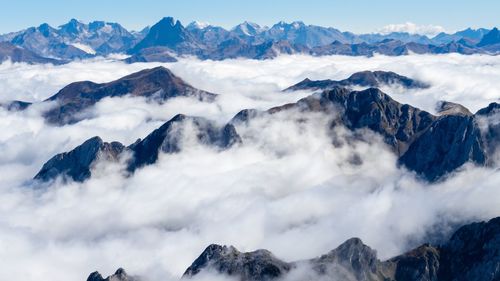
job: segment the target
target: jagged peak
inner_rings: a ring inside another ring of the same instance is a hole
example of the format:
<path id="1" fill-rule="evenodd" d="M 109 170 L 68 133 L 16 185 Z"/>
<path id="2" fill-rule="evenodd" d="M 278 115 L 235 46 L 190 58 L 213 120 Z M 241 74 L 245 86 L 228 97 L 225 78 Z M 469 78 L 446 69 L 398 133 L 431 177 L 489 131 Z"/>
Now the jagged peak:
<path id="1" fill-rule="evenodd" d="M 462 105 L 456 103 L 445 101 L 439 101 L 436 106 L 436 112 L 437 114 L 442 116 L 447 115 L 458 115 L 471 116 L 473 115 L 467 108 Z"/>

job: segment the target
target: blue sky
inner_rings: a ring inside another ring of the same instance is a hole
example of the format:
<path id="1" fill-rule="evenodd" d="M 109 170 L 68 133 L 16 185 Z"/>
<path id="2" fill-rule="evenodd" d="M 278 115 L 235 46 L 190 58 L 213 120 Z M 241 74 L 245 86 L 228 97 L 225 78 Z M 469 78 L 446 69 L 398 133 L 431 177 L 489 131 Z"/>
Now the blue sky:
<path id="1" fill-rule="evenodd" d="M 15 0 L 2 3 L 0 13 L 0 33 L 17 30 L 45 22 L 57 26 L 75 18 L 85 21 L 97 20 L 116 21 L 128 28 L 138 30 L 145 26 L 153 24 L 165 16 L 173 16 L 185 24 L 195 20 L 204 21 L 229 28 L 245 20 L 253 21 L 265 25 L 270 25 L 281 20 L 288 21 L 301 20 L 306 23 L 333 27 L 358 33 L 375 31 L 386 25 L 410 22 L 420 25 L 439 25 L 450 31 L 458 30 L 467 27 L 491 27 L 500 25 L 500 0 L 477 0 L 473 1 L 451 0 L 421 0 L 417 1 L 387 0 L 361 0 L 355 1 L 341 0 L 248 0 L 244 1 L 214 0 L 179 0 L 175 1 L 165 0 L 141 0 L 137 1 L 127 0 Z"/>

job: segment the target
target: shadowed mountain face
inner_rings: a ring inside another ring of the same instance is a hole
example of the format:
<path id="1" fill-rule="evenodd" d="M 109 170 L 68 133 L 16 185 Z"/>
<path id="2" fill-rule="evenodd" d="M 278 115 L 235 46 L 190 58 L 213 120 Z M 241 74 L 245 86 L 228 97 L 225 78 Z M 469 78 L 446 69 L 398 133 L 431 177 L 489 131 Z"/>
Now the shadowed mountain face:
<path id="1" fill-rule="evenodd" d="M 493 28 L 489 33 L 485 34 L 483 38 L 481 40 L 477 45 L 477 46 L 482 47 L 490 45 L 500 44 L 500 32 L 497 28 Z"/>
<path id="2" fill-rule="evenodd" d="M 248 253 L 244 253 L 240 252 L 235 248 L 231 246 L 210 245 L 193 263 L 184 273 L 184 277 L 188 278 L 196 275 L 205 270 L 209 269 L 213 270 L 217 273 L 233 276 L 237 276 L 246 281 L 255 280 L 258 275 L 258 280 L 272 280 L 284 275 L 291 270 L 292 266 L 290 263 L 284 262 L 275 257 L 272 253 L 266 250 L 259 250 Z"/>
<path id="3" fill-rule="evenodd" d="M 178 20 L 176 23 L 172 17 L 166 17 L 151 27 L 147 35 L 136 45 L 129 51 L 133 54 L 145 48 L 156 47 L 160 46 L 167 47 L 180 53 L 192 53 L 197 51 L 195 50 L 200 48 L 200 44 L 196 40 L 184 27 Z"/>
<path id="4" fill-rule="evenodd" d="M 186 131 L 194 132 L 196 142 L 220 149 L 226 149 L 237 143 L 242 142 L 233 124 L 245 124 L 256 118 L 266 115 L 271 118 L 274 113 L 291 110 L 302 112 L 321 112 L 333 118 L 331 127 L 341 125 L 355 132 L 364 129 L 368 129 L 378 134 L 399 158 L 398 163 L 425 179 L 434 182 L 468 162 L 482 166 L 495 164 L 493 156 L 499 145 L 500 127 L 497 122 L 489 122 L 500 115 L 497 102 L 491 104 L 474 115 L 461 105 L 445 102 L 440 103 L 437 116 L 406 104 L 401 104 L 376 88 L 371 88 L 361 91 L 353 91 L 346 88 L 337 87 L 309 96 L 294 103 L 272 108 L 264 112 L 253 110 L 242 110 L 227 125 L 220 127 L 211 121 L 201 118 L 178 115 L 153 132 L 143 140 L 140 140 L 126 148 L 133 156 L 126 168 L 132 173 L 135 169 L 157 162 L 159 152 L 174 153 L 181 151 L 187 124 L 191 127 Z M 88 178 L 93 163 L 98 159 L 96 151 L 102 150 L 100 144 L 95 146 L 81 145 L 89 151 L 85 155 L 80 147 L 71 152 L 58 155 L 45 164 L 36 179 L 49 180 L 61 175 L 70 176 L 73 180 L 82 181 Z M 73 84 L 78 90 L 63 90 L 52 98 L 64 105 L 58 108 L 65 108 L 64 104 L 71 104 L 70 109 L 82 109 L 81 105 L 77 103 L 73 106 L 74 101 L 85 100 L 85 93 L 92 93 L 90 102 L 83 106 L 88 106 L 105 96 L 116 96 L 114 90 L 118 87 L 109 85 L 114 83 L 127 89 L 138 89 L 125 86 L 137 85 L 127 80 L 142 80 L 142 71 L 114 82 L 105 84 L 104 90 L 91 92 L 86 89 L 94 89 L 96 84 L 85 82 Z M 126 93 L 148 96 L 158 92 L 157 88 L 150 90 L 150 84 L 137 90 L 118 91 L 119 94 Z M 212 98 L 212 94 L 198 92 L 198 98 Z M 167 69 L 159 68 L 145 71 L 164 73 Z M 178 83 L 184 87 L 183 81 L 179 79 Z M 362 140 L 364 134 L 356 134 Z M 176 94 L 175 87 L 169 91 Z M 79 94 L 74 93 L 83 93 L 83 100 Z"/>
<path id="5" fill-rule="evenodd" d="M 389 34 L 356 34 L 349 32 L 342 32 L 335 28 L 307 25 L 299 21 L 289 23 L 280 22 L 270 27 L 262 27 L 254 23 L 245 22 L 229 30 L 213 25 L 194 23 L 186 27 L 171 17 L 165 17 L 151 27 L 139 32 L 130 32 L 117 23 L 96 21 L 86 24 L 74 19 L 56 29 L 45 23 L 35 27 L 31 27 L 21 31 L 0 35 L 0 41 L 6 41 L 42 56 L 65 60 L 82 59 L 115 53 L 128 53 L 134 56 L 129 62 L 155 61 L 163 62 L 172 60 L 172 55 L 192 55 L 202 59 L 222 60 L 232 58 L 270 59 L 282 54 L 291 54 L 298 53 L 318 56 L 329 55 L 371 56 L 381 54 L 393 56 L 406 55 L 412 53 L 425 54 L 436 54 L 451 53 L 472 54 L 479 53 L 498 54 L 500 47 L 498 39 L 498 29 L 468 29 L 451 34 L 442 33 L 433 38 L 422 35 L 399 32 L 393 32 Z M 146 53 L 143 49 L 150 49 Z M 168 48 L 168 52 L 162 48 Z"/>
<path id="6" fill-rule="evenodd" d="M 422 82 L 414 80 L 405 76 L 402 76 L 393 72 L 379 71 L 363 71 L 355 73 L 348 78 L 340 81 L 330 80 L 320 80 L 314 81 L 306 78 L 306 79 L 284 90 L 286 91 L 307 90 L 324 90 L 336 87 L 351 87 L 356 86 L 377 88 L 383 85 L 390 85 L 395 84 L 410 89 L 420 89 L 429 87 L 428 85 Z"/>
<path id="7" fill-rule="evenodd" d="M 91 169 L 98 160 L 117 161 L 120 155 L 126 149 L 121 143 L 117 142 L 107 143 L 102 141 L 102 139 L 98 137 L 93 137 L 71 151 L 66 153 L 62 153 L 55 156 L 46 163 L 33 179 L 45 181 L 56 178 L 58 176 L 63 175 L 75 181 L 83 181 L 87 179 L 91 176 Z"/>
<path id="8" fill-rule="evenodd" d="M 376 252 L 357 238 L 349 239 L 337 248 L 322 256 L 309 260 L 294 262 L 284 262 L 272 255 L 269 251 L 261 250 L 245 253 L 241 253 L 231 246 L 210 245 L 193 263 L 186 271 L 183 277 L 190 278 L 203 273 L 218 273 L 244 281 L 281 280 L 290 276 L 292 280 L 333 280 L 356 281 L 448 281 L 457 280 L 492 281 L 500 279 L 500 217 L 486 222 L 476 223 L 464 226 L 457 230 L 449 241 L 440 246 L 433 246 L 426 244 L 401 255 L 385 261 L 380 261 L 377 257 Z M 306 272 L 297 270 L 306 268 Z"/>
<path id="9" fill-rule="evenodd" d="M 132 173 L 137 169 L 147 165 L 154 164 L 158 159 L 160 153 L 170 154 L 180 152 L 185 141 L 189 141 L 190 136 L 196 142 L 216 149 L 223 150 L 242 142 L 233 125 L 229 124 L 222 126 L 218 126 L 213 122 L 200 117 L 191 117 L 179 114 L 154 131 L 145 138 L 127 147 L 117 142 L 108 143 L 104 142 L 98 137 L 91 138 L 76 148 L 69 152 L 58 154 L 48 161 L 34 178 L 35 180 L 48 181 L 61 177 L 81 182 L 90 178 L 92 171 L 98 161 L 106 160 L 116 162 L 122 157 L 132 156 L 127 163 L 127 170 Z"/>
<path id="10" fill-rule="evenodd" d="M 112 275 L 107 277 L 108 278 L 103 278 L 101 274 L 98 271 L 91 273 L 87 279 L 87 281 L 138 281 L 142 280 L 137 277 L 127 275 L 127 274 L 124 269 L 120 268 Z"/>
<path id="11" fill-rule="evenodd" d="M 322 112 L 334 116 L 332 126 L 342 125 L 354 131 L 366 128 L 382 136 L 385 143 L 390 146 L 399 158 L 399 163 L 429 181 L 436 181 L 468 162 L 481 166 L 492 164 L 490 151 L 496 151 L 498 144 L 496 136 L 500 135 L 500 126 L 490 126 L 486 131 L 480 123 L 485 123 L 481 114 L 471 115 L 450 111 L 440 116 L 436 116 L 407 104 L 400 104 L 378 89 L 372 88 L 362 91 L 353 91 L 338 87 L 305 98 L 295 103 L 273 108 L 264 113 L 253 110 L 243 110 L 233 118 L 232 123 L 245 123 L 259 116 L 294 109 L 306 112 Z M 495 104 L 489 106 L 490 110 L 484 109 L 480 113 L 491 112 L 489 118 L 498 118 L 499 111 L 495 109 Z"/>
<path id="12" fill-rule="evenodd" d="M 183 139 L 187 134 L 194 134 L 197 142 L 220 149 L 226 149 L 241 141 L 233 125 L 229 124 L 220 127 L 211 121 L 198 117 L 190 117 L 179 114 L 154 131 L 143 140 L 137 142 L 128 147 L 133 151 L 133 157 L 129 164 L 128 169 L 132 171 L 145 165 L 153 164 L 157 161 L 159 152 L 168 153 L 175 153 L 181 151 Z M 187 129 L 186 125 L 190 126 Z M 185 129 L 189 132 L 184 132 Z"/>
<path id="13" fill-rule="evenodd" d="M 46 58 L 39 55 L 33 52 L 16 46 L 10 43 L 6 42 L 0 42 L 0 63 L 9 60 L 13 62 L 22 62 L 32 64 L 45 64 L 49 63 L 57 65 L 64 62 L 54 59 Z"/>
<path id="14" fill-rule="evenodd" d="M 99 84 L 87 81 L 73 83 L 61 89 L 58 93 L 46 100 L 57 104 L 43 115 L 49 123 L 59 125 L 77 122 L 80 120 L 79 113 L 95 104 L 102 99 L 108 97 L 135 96 L 145 97 L 149 100 L 156 102 L 163 102 L 171 98 L 180 97 L 193 97 L 201 101 L 213 101 L 217 95 L 194 88 L 188 84 L 164 67 L 159 67 L 145 70 L 127 76 L 115 81 L 107 83 Z"/>

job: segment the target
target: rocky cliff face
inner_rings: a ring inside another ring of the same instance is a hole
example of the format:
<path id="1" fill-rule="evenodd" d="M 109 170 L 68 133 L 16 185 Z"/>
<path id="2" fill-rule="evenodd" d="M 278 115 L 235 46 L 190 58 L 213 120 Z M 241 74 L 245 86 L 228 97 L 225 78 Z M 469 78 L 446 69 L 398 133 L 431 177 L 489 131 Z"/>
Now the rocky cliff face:
<path id="1" fill-rule="evenodd" d="M 126 153 L 131 155 L 126 168 L 130 173 L 146 165 L 154 164 L 157 160 L 160 153 L 172 154 L 181 151 L 184 143 L 188 138 L 192 138 L 199 144 L 223 150 L 242 142 L 233 125 L 229 124 L 220 127 L 210 120 L 199 117 L 191 117 L 179 114 L 154 131 L 142 140 L 139 140 L 127 147 L 117 142 L 108 143 L 104 142 L 98 137 L 91 138 L 79 146 L 69 152 L 58 154 L 44 164 L 42 168 L 34 178 L 35 180 L 48 181 L 61 177 L 65 179 L 81 182 L 86 180 L 91 176 L 93 168 L 98 161 L 106 160 L 116 162 Z"/>
<path id="2" fill-rule="evenodd" d="M 347 79 L 337 81 L 335 80 L 320 80 L 314 81 L 306 78 L 306 79 L 284 90 L 286 91 L 307 90 L 325 90 L 337 87 L 351 87 L 356 86 L 377 88 L 384 85 L 398 85 L 410 89 L 418 89 L 427 88 L 428 85 L 420 81 L 414 80 L 405 76 L 400 75 L 393 72 L 381 71 L 361 71 L 353 74 Z"/>
<path id="3" fill-rule="evenodd" d="M 91 273 L 87 279 L 87 281 L 138 281 L 142 280 L 137 277 L 130 276 L 126 273 L 124 269 L 120 268 L 114 273 L 114 274 L 107 277 L 108 278 L 103 278 L 101 274 L 98 271 Z"/>
<path id="4" fill-rule="evenodd" d="M 120 155 L 126 149 L 120 142 L 113 142 L 111 143 L 103 142 L 101 138 L 97 137 L 93 137 L 71 151 L 69 152 L 59 154 L 50 159 L 37 174 L 33 179 L 46 181 L 63 175 L 75 181 L 84 181 L 90 177 L 93 166 L 98 160 L 117 161 Z"/>
<path id="5" fill-rule="evenodd" d="M 269 280 L 286 280 L 289 274 L 293 276 L 292 280 L 331 280 L 364 281 L 446 281 L 457 280 L 492 281 L 500 279 L 500 218 L 496 218 L 487 222 L 475 223 L 460 227 L 444 245 L 436 246 L 425 244 L 401 255 L 385 261 L 380 261 L 377 257 L 376 252 L 356 237 L 348 240 L 337 248 L 322 256 L 308 260 L 295 262 L 284 262 L 275 257 L 269 252 L 265 250 L 259 250 L 254 252 L 242 253 L 230 246 L 210 245 L 193 263 L 187 270 L 183 277 L 190 278 L 204 272 L 212 272 L 230 276 L 239 280 L 252 281 Z M 293 275 L 296 268 L 305 268 L 310 269 L 305 275 Z"/>
<path id="6" fill-rule="evenodd" d="M 214 100 L 217 95 L 193 87 L 175 75 L 169 70 L 163 67 L 155 67 L 157 68 L 143 70 L 129 75 L 114 81 L 100 84 L 86 81 L 72 83 L 62 89 L 57 93 L 44 101 L 47 102 L 55 102 L 54 106 L 43 114 L 45 118 L 50 124 L 59 125 L 74 123 L 80 121 L 82 117 L 78 114 L 86 109 L 94 105 L 101 100 L 107 97 L 121 97 L 126 96 L 139 97 L 143 97 L 153 102 L 161 103 L 176 97 L 191 97 L 203 101 L 210 102 Z M 24 104 L 17 100 L 15 104 L 9 104 L 7 107 L 23 109 L 28 106 L 16 107 L 12 106 Z"/>
<path id="7" fill-rule="evenodd" d="M 496 121 L 500 115 L 497 102 L 473 115 L 468 110 L 461 106 L 448 103 L 441 103 L 445 110 L 437 116 L 406 104 L 401 104 L 379 90 L 374 88 L 361 91 L 354 91 L 344 88 L 335 87 L 305 98 L 295 103 L 273 108 L 265 112 L 258 112 L 254 110 L 244 110 L 236 115 L 232 122 L 246 122 L 255 117 L 292 109 L 298 109 L 305 112 L 323 112 L 335 117 L 332 126 L 342 125 L 354 131 L 365 128 L 375 132 L 383 137 L 386 144 L 390 146 L 399 158 L 399 163 L 429 181 L 435 181 L 469 162 L 481 166 L 494 164 L 494 153 L 499 145 L 500 127 Z"/>
<path id="8" fill-rule="evenodd" d="M 210 245 L 205 250 L 184 273 L 184 277 L 189 278 L 207 270 L 211 270 L 215 273 L 223 274 L 235 277 L 241 280 L 247 281 L 256 280 L 272 280 L 284 275 L 292 269 L 291 264 L 284 262 L 280 260 L 267 250 L 259 250 L 248 253 L 244 253 L 240 252 L 235 248 L 231 246 Z"/>

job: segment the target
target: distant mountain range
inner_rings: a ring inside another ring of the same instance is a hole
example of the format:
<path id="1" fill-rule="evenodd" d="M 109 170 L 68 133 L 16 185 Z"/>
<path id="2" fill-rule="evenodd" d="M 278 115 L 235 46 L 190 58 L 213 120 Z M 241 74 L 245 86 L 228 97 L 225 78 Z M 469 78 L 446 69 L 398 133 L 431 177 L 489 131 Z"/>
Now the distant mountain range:
<path id="1" fill-rule="evenodd" d="M 219 274 L 220 280 L 253 281 L 293 280 L 301 281 L 312 280 L 373 281 L 492 281 L 500 280 L 500 218 L 495 218 L 487 222 L 472 223 L 461 227 L 447 240 L 440 245 L 424 244 L 405 253 L 384 261 L 379 259 L 375 250 L 364 244 L 360 238 L 352 238 L 325 254 L 311 259 L 291 262 L 283 261 L 267 250 L 262 249 L 250 252 L 240 252 L 234 246 L 209 245 L 201 254 L 186 270 L 181 280 L 200 280 L 195 277 L 211 277 L 202 280 L 218 280 L 215 274 Z M 112 275 L 104 279 L 99 272 L 92 272 L 86 281 L 134 281 L 147 280 L 147 276 L 140 277 L 128 275 L 121 267 Z"/>
<path id="2" fill-rule="evenodd" d="M 74 19 L 56 28 L 44 23 L 37 27 L 32 27 L 16 32 L 0 35 L 0 42 L 8 42 L 38 56 L 58 60 L 52 62 L 61 62 L 107 55 L 114 53 L 126 53 L 132 56 L 126 62 L 175 61 L 175 56 L 190 55 L 203 59 L 212 59 L 219 60 L 233 58 L 270 59 L 282 54 L 306 54 L 318 56 L 335 54 L 357 56 L 371 56 L 377 53 L 394 56 L 416 53 L 444 54 L 454 52 L 464 54 L 482 53 L 487 54 L 496 54 L 500 52 L 500 39 L 498 29 L 468 29 L 451 34 L 441 33 L 432 38 L 423 35 L 395 32 L 388 34 L 356 34 L 349 32 L 343 32 L 335 28 L 307 25 L 299 21 L 290 23 L 280 22 L 270 27 L 262 26 L 255 23 L 245 22 L 229 30 L 216 26 L 194 22 L 186 26 L 170 17 L 165 17 L 157 23 L 138 32 L 129 31 L 117 23 L 96 21 L 86 24 Z M 40 59 L 24 56 L 17 60 L 32 63 L 41 63 Z M 0 56 L 0 61 L 9 58 L 16 62 L 15 56 Z"/>
<path id="3" fill-rule="evenodd" d="M 459 104 L 442 102 L 437 105 L 436 115 L 397 101 L 376 88 L 391 83 L 408 88 L 426 88 L 427 84 L 392 72 L 378 71 L 365 71 L 355 73 L 346 79 L 338 81 L 330 80 L 314 81 L 307 79 L 284 90 L 283 94 L 295 90 L 313 90 L 317 93 L 293 103 L 275 107 L 265 111 L 250 109 L 241 110 L 226 125 L 217 125 L 214 121 L 192 116 L 177 115 L 143 139 L 127 146 L 117 142 L 108 143 L 97 137 L 91 138 L 71 151 L 58 154 L 44 164 L 34 179 L 44 181 L 49 181 L 60 178 L 78 181 L 83 181 L 91 177 L 96 162 L 101 159 L 116 161 L 123 155 L 133 155 L 127 165 L 127 170 L 132 173 L 138 168 L 155 163 L 160 152 L 169 154 L 180 152 L 184 126 L 188 124 L 197 131 L 199 143 L 223 150 L 245 142 L 238 133 L 238 128 L 257 118 L 273 118 L 278 112 L 291 112 L 299 117 L 303 114 L 314 112 L 324 114 L 326 118 L 332 118 L 331 127 L 342 126 L 354 132 L 365 128 L 379 135 L 397 157 L 399 164 L 429 182 L 439 181 L 465 164 L 472 163 L 478 166 L 494 166 L 492 158 L 500 147 L 500 125 L 494 123 L 481 129 L 482 120 L 497 118 L 500 113 L 500 103 L 493 103 L 474 114 Z M 89 81 L 72 83 L 44 102 L 55 102 L 54 106 L 42 113 L 48 123 L 57 126 L 81 121 L 89 117 L 82 113 L 103 98 L 129 96 L 143 97 L 154 102 L 162 102 L 177 97 L 188 97 L 205 102 L 212 102 L 218 95 L 194 88 L 162 66 L 138 72 L 108 83 L 97 84 Z M 11 110 L 24 110 L 30 106 L 28 102 L 14 101 L 1 105 Z M 332 145 L 339 143 L 332 130 Z M 353 90 L 357 87 L 368 88 L 364 90 Z M 358 138 L 361 142 L 364 138 L 359 134 Z"/>

